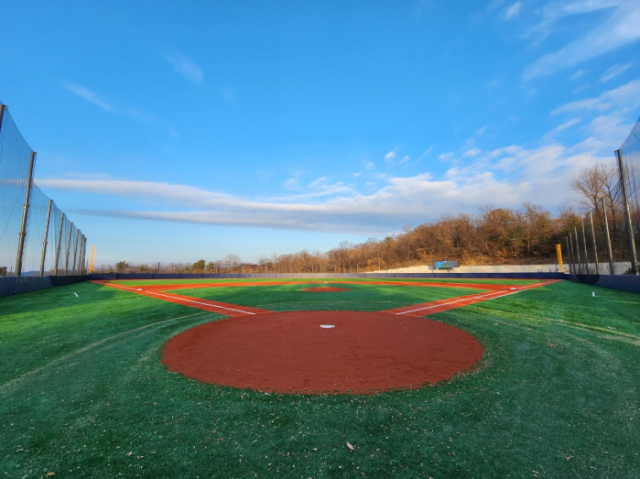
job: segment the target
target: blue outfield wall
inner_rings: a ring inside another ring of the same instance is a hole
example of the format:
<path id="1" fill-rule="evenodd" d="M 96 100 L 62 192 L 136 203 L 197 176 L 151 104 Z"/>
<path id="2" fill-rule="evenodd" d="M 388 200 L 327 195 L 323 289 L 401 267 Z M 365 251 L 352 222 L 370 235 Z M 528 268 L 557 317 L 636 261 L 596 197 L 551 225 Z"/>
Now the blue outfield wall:
<path id="1" fill-rule="evenodd" d="M 42 277 L 36 276 L 8 277 L 0 277 L 0 297 L 29 292 L 58 286 L 62 286 L 87 281 L 87 275 L 80 276 L 46 276 Z"/>
<path id="2" fill-rule="evenodd" d="M 636 293 L 640 293 L 640 276 L 624 275 L 565 275 L 565 279 L 572 281 L 583 283 L 606 288 L 619 290 Z"/>

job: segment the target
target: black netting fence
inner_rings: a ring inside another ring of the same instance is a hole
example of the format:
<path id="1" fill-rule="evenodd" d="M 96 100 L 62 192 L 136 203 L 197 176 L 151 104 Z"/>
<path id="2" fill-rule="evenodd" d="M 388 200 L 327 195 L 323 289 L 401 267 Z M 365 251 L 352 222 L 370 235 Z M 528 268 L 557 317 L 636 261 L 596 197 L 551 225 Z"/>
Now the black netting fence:
<path id="1" fill-rule="evenodd" d="M 6 107 L 0 104 L 0 276 L 63 275 L 81 274 L 85 272 L 86 238 L 42 191 L 32 180 L 35 163 L 35 154 L 22 136 Z"/>
<path id="2" fill-rule="evenodd" d="M 616 154 L 617 182 L 611 194 L 605 195 L 598 200 L 596 208 L 588 212 L 577 227 L 566 236 L 564 248 L 569 257 L 568 261 L 570 272 L 577 274 L 638 274 L 639 267 L 637 258 L 640 236 L 640 118 Z"/>

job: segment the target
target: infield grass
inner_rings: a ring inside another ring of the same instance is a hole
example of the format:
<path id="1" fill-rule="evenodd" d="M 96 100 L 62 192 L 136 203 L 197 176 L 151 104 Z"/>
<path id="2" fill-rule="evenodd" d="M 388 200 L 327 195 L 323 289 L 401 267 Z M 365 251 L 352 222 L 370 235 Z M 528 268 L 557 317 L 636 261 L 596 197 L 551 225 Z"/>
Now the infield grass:
<path id="1" fill-rule="evenodd" d="M 165 341 L 187 328 L 224 317 L 89 282 L 0 299 L 0 477 L 72 477 L 178 477 L 405 478 L 594 477 L 629 478 L 640 477 L 640 295 L 562 282 L 434 315 L 428 318 L 454 325 L 476 336 L 486 348 L 479 367 L 450 381 L 422 389 L 365 396 L 276 395 L 205 384 L 168 372 L 158 359 Z M 294 291 L 268 286 L 226 291 L 223 297 L 198 296 L 224 301 L 287 310 L 309 306 L 296 303 Z M 358 301 L 365 305 L 382 300 L 384 310 L 413 300 L 411 288 L 403 293 L 374 284 L 365 286 Z M 350 292 L 317 294 L 312 301 L 316 307 L 359 290 L 359 285 Z M 193 294 L 219 294 L 215 288 L 193 290 Z M 449 294 L 446 288 L 433 288 L 434 295 Z"/>
<path id="2" fill-rule="evenodd" d="M 321 284 L 299 282 L 265 287 L 222 287 L 178 290 L 181 295 L 254 307 L 275 311 L 324 310 L 377 311 L 450 298 L 471 294 L 476 294 L 483 291 L 479 289 L 412 286 L 393 286 L 385 285 L 325 283 Z M 348 291 L 330 292 L 311 292 L 303 290 L 320 286 L 348 288 Z"/>

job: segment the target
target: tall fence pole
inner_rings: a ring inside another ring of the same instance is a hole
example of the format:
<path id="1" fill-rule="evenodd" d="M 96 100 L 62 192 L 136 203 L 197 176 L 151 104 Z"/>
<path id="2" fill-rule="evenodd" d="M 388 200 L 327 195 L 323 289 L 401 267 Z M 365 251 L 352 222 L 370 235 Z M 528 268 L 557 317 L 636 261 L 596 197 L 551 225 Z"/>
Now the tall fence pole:
<path id="1" fill-rule="evenodd" d="M 31 152 L 25 194 L 25 201 L 23 207 L 23 211 L 21 227 L 19 235 L 19 239 L 16 260 L 15 275 L 21 277 L 24 246 L 29 208 L 29 202 L 33 178 L 34 165 L 35 165 L 36 152 Z"/>
<path id="2" fill-rule="evenodd" d="M 68 275 L 69 263 L 69 257 L 72 238 L 73 228 L 73 224 L 71 221 L 69 225 L 68 235 L 66 243 L 65 264 L 65 275 Z"/>
<path id="3" fill-rule="evenodd" d="M 45 226 L 45 231 L 44 233 L 40 267 L 40 276 L 44 276 L 44 272 L 46 253 L 48 242 L 48 238 L 50 219 L 53 201 L 53 200 L 49 199 L 46 219 Z"/>
<path id="4" fill-rule="evenodd" d="M 570 242 L 570 236 L 565 237 L 567 249 L 569 260 L 569 273 L 572 274 L 576 274 L 574 273 L 573 262 L 573 255 Z"/>
<path id="5" fill-rule="evenodd" d="M 80 271 L 81 274 L 86 274 L 86 243 L 87 241 L 86 236 L 83 235 L 82 246 L 80 259 L 81 261 L 81 266 L 82 264 Z"/>
<path id="6" fill-rule="evenodd" d="M 81 236 L 81 230 L 77 229 L 76 234 L 74 248 L 73 255 L 72 274 L 76 275 L 76 265 L 77 261 L 78 245 L 79 239 Z"/>
<path id="7" fill-rule="evenodd" d="M 575 250 L 576 256 L 576 273 L 579 274 L 583 271 L 580 270 L 582 269 L 580 251 L 578 236 L 577 227 L 574 227 Z"/>
<path id="8" fill-rule="evenodd" d="M 595 266 L 595 270 L 596 274 L 599 274 L 599 268 L 596 241 L 594 227 L 592 213 L 590 210 L 588 214 L 590 228 L 591 232 L 592 247 L 594 256 Z"/>
<path id="9" fill-rule="evenodd" d="M 58 235 L 56 247 L 56 253 L 54 267 L 54 275 L 58 276 L 59 259 L 60 255 L 61 245 L 63 230 L 64 223 L 65 213 L 62 213 L 61 215 L 59 227 L 58 231 Z"/>
<path id="10" fill-rule="evenodd" d="M 603 198 L 601 198 L 602 209 L 603 213 L 604 225 L 605 236 L 607 244 L 607 250 L 609 262 L 610 275 L 615 275 L 614 269 L 614 265 L 613 258 L 611 241 L 610 236 L 607 216 L 605 203 Z"/>
<path id="11" fill-rule="evenodd" d="M 0 133 L 2 130 L 2 122 L 5 108 L 7 108 L 5 104 L 0 103 Z"/>
<path id="12" fill-rule="evenodd" d="M 585 259 L 585 273 L 588 274 L 590 273 L 588 255 L 587 245 L 586 238 L 584 223 L 584 219 L 581 223 L 582 235 L 583 251 L 585 256 L 584 261 Z"/>
<path id="13" fill-rule="evenodd" d="M 80 247 L 79 262 L 79 274 L 85 274 L 84 268 L 85 262 L 84 263 L 85 254 L 85 250 L 86 238 L 83 234 Z"/>
<path id="14" fill-rule="evenodd" d="M 617 157 L 623 196 L 625 216 L 627 229 L 629 246 L 631 257 L 631 271 L 633 275 L 638 275 L 637 266 L 637 257 L 632 223 L 626 185 L 626 176 L 624 166 L 624 162 L 622 153 L 620 149 L 615 151 L 616 157 Z"/>

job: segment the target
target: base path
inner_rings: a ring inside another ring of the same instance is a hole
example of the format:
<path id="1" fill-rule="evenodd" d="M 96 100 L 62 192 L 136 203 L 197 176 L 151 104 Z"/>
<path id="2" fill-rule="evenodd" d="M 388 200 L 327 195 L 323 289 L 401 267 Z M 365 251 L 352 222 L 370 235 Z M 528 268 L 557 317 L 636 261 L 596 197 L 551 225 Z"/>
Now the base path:
<path id="1" fill-rule="evenodd" d="M 470 370 L 483 355 L 483 347 L 474 337 L 459 329 L 445 324 L 407 316 L 399 317 L 390 314 L 346 311 L 300 311 L 302 312 L 272 313 L 216 321 L 192 328 L 172 338 L 162 352 L 162 361 L 170 370 L 208 383 L 280 393 L 335 394 L 342 393 L 365 394 L 397 389 L 413 389 L 445 380 L 464 370 Z"/>
<path id="2" fill-rule="evenodd" d="M 443 300 L 440 300 L 406 307 L 396 308 L 384 311 L 386 313 L 397 315 L 407 315 L 421 317 L 428 315 L 473 304 L 490 300 L 520 292 L 525 290 L 543 286 L 559 281 L 554 280 L 546 282 L 514 287 L 515 286 L 502 286 L 500 290 L 481 293 Z"/>
<path id="3" fill-rule="evenodd" d="M 262 309 L 239 305 L 191 297 L 165 292 L 155 291 L 148 288 L 140 288 L 125 286 L 120 284 L 98 281 L 92 281 L 92 282 L 103 285 L 166 301 L 211 312 L 233 317 L 266 313 L 271 311 Z"/>

